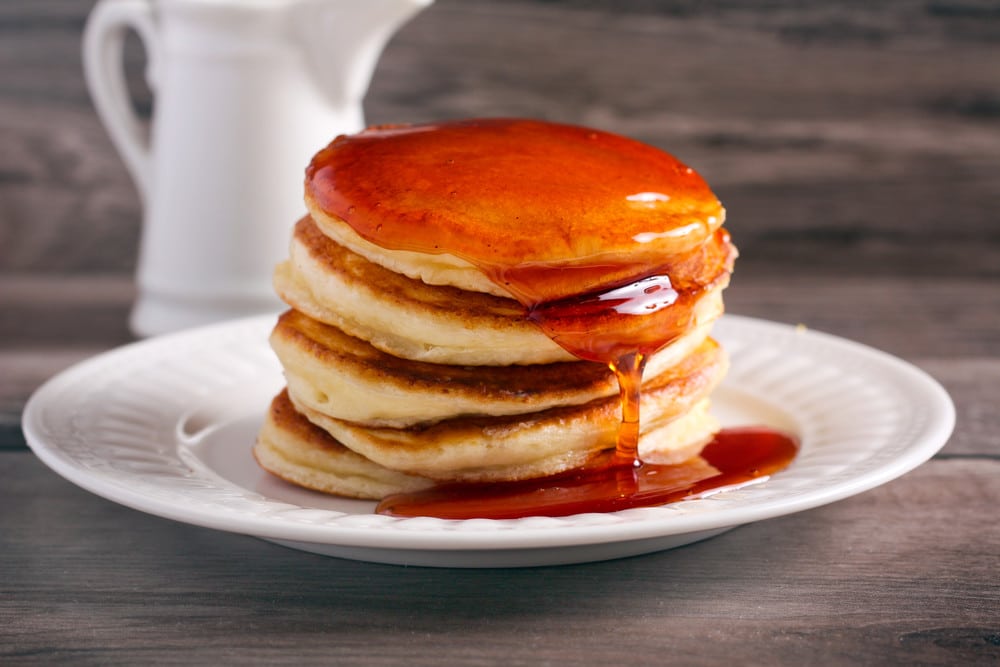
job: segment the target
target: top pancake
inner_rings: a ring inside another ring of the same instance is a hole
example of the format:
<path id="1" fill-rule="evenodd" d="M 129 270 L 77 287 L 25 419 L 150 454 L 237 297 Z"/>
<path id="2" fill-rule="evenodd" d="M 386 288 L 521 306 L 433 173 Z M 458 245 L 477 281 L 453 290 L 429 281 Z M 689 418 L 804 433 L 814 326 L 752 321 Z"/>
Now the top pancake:
<path id="1" fill-rule="evenodd" d="M 724 210 L 703 180 L 695 172 L 665 152 L 627 138 L 585 128 L 526 120 L 488 119 L 436 124 L 373 128 L 352 136 L 340 136 L 314 157 L 306 176 L 306 202 L 325 233 L 350 236 L 349 231 L 332 232 L 331 227 L 346 225 L 365 243 L 392 252 L 451 256 L 444 264 L 470 265 L 502 288 L 518 269 L 601 267 L 599 272 L 575 271 L 571 285 L 557 284 L 529 296 L 508 290 L 523 302 L 551 300 L 609 285 L 654 269 L 710 240 L 724 220 Z M 417 278 L 391 258 L 387 263 L 347 242 L 351 249 L 394 270 Z"/>

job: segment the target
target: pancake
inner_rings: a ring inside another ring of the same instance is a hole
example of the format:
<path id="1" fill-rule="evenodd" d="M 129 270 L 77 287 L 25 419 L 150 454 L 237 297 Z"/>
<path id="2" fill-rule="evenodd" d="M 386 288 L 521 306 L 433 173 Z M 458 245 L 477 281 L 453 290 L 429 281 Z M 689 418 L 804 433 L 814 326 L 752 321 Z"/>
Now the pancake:
<path id="1" fill-rule="evenodd" d="M 298 221 L 293 234 L 289 260 L 278 266 L 274 276 L 275 288 L 281 298 L 295 309 L 315 319 L 335 326 L 353 336 L 367 341 L 379 350 L 404 358 L 435 363 L 483 365 L 536 364 L 577 360 L 524 317 L 524 308 L 512 298 L 431 285 L 409 278 L 369 261 L 323 234 L 310 217 Z"/>
<path id="2" fill-rule="evenodd" d="M 329 416 L 367 425 L 400 427 L 469 415 L 521 415 L 556 407 L 581 404 L 599 398 L 619 395 L 614 373 L 600 364 L 578 361 L 526 366 L 458 366 L 412 361 L 384 353 L 364 341 L 291 309 L 282 315 L 272 333 L 270 343 L 284 369 L 288 387 L 297 402 Z M 710 323 L 689 332 L 648 360 L 646 378 L 652 378 L 686 358 L 708 335 Z"/>
<path id="3" fill-rule="evenodd" d="M 262 468 L 284 480 L 309 489 L 350 498 L 377 499 L 393 493 L 416 491 L 433 485 L 434 481 L 390 470 L 374 463 L 345 447 L 320 428 L 312 424 L 293 407 L 286 391 L 282 391 L 271 403 L 253 450 L 254 457 Z"/>
<path id="4" fill-rule="evenodd" d="M 347 448 L 327 432 L 313 424 L 295 409 L 284 390 L 272 402 L 252 453 L 262 468 L 286 481 L 308 489 L 350 498 L 377 500 L 395 493 L 406 493 L 429 488 L 441 481 L 391 470 L 374 462 Z M 706 439 L 711 437 L 715 424 L 708 412 L 708 401 L 702 401 L 684 415 L 644 435 L 643 452 L 652 462 L 677 463 L 688 461 L 699 453 Z M 503 469 L 497 466 L 473 468 L 455 474 L 454 481 L 474 481 L 531 478 L 564 471 L 583 465 L 592 454 L 583 449 L 540 458 L 530 463 L 513 466 Z"/>
<path id="5" fill-rule="evenodd" d="M 460 365 L 484 365 L 539 364 L 576 359 L 524 316 L 524 308 L 514 300 L 445 286 L 432 286 L 385 269 L 331 240 L 307 216 L 296 225 L 290 249 L 290 259 L 277 267 L 274 279 L 276 289 L 285 302 L 313 319 L 330 324 L 388 354 L 413 360 Z M 692 327 L 708 324 L 722 312 L 721 289 L 721 285 L 701 298 L 694 311 Z"/>
<path id="6" fill-rule="evenodd" d="M 344 220 L 328 213 L 307 193 L 306 205 L 311 217 L 326 236 L 335 242 L 370 261 L 393 272 L 430 285 L 451 286 L 467 291 L 484 293 L 502 297 L 511 297 L 510 293 L 490 280 L 483 272 L 467 261 L 447 253 L 434 254 L 380 247 L 361 236 Z"/>
<path id="7" fill-rule="evenodd" d="M 599 265 L 605 268 L 598 280 L 560 284 L 542 296 L 552 298 L 586 292 L 631 277 L 637 265 L 654 267 L 668 258 L 686 253 L 708 241 L 725 219 L 725 210 L 700 176 L 675 158 L 651 146 L 621 136 L 580 127 L 518 119 L 475 119 L 448 123 L 373 128 L 354 135 L 340 136 L 316 155 L 306 170 L 305 205 L 324 233 L 351 250 L 391 270 L 428 283 L 453 285 L 461 289 L 507 295 L 511 289 L 489 275 L 494 268 L 551 266 L 559 269 Z M 410 231 L 420 229 L 419 240 Z"/>
<path id="8" fill-rule="evenodd" d="M 621 413 L 618 396 L 609 396 L 580 405 L 556 408 L 510 417 L 461 417 L 432 424 L 407 428 L 367 427 L 345 420 L 334 419 L 296 400 L 295 393 L 289 392 L 295 409 L 351 450 L 387 468 L 444 481 L 506 481 L 544 476 L 576 467 L 601 450 L 613 448 Z M 724 353 L 715 341 L 708 339 L 680 363 L 644 384 L 641 402 L 640 454 L 661 463 L 679 462 L 695 455 L 719 427 L 708 411 L 708 395 L 724 375 L 727 365 Z"/>

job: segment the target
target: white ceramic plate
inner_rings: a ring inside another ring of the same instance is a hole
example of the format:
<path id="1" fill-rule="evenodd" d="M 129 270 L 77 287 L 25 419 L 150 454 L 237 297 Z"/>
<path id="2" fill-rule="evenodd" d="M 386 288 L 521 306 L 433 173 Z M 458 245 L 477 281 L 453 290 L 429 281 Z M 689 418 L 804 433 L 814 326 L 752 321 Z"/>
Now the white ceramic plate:
<path id="1" fill-rule="evenodd" d="M 393 518 L 372 514 L 373 503 L 334 498 L 292 487 L 259 470 L 249 451 L 269 400 L 282 386 L 281 370 L 265 342 L 274 318 L 252 318 L 140 342 L 91 358 L 48 381 L 31 399 L 24 413 L 24 431 L 31 448 L 51 469 L 91 492 L 135 509 L 191 524 L 252 535 L 316 553 L 388 563 L 462 567 L 528 566 L 601 560 L 662 550 L 703 539 L 738 525 L 812 508 L 862 492 L 904 474 L 930 457 L 945 443 L 954 425 L 954 407 L 944 390 L 922 371 L 884 353 L 843 339 L 773 323 L 726 315 L 714 331 L 731 355 L 731 371 L 713 399 L 714 411 L 726 425 L 770 425 L 800 436 L 801 453 L 789 468 L 760 484 L 668 506 L 557 518 L 452 521 L 429 518 Z"/>

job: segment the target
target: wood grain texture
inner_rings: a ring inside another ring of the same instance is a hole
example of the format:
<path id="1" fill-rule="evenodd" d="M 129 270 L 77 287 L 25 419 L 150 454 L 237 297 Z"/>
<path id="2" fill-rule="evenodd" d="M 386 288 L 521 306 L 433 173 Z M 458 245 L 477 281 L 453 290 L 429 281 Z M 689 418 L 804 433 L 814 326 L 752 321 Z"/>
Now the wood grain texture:
<path id="1" fill-rule="evenodd" d="M 998 579 L 994 576 L 1000 535 L 988 529 L 1000 499 L 1000 462 L 936 461 L 889 485 L 824 508 L 740 528 L 713 540 L 668 552 L 606 563 L 517 570 L 454 571 L 372 565 L 302 554 L 250 538 L 200 529 L 146 516 L 89 495 L 52 475 L 26 453 L 0 453 L 0 475 L 23 502 L 16 508 L 0 505 L 0 578 L 8 619 L 0 628 L 0 663 L 129 665 L 147 661 L 244 664 L 296 664 L 331 661 L 341 664 L 422 665 L 459 664 L 665 664 L 731 665 L 736 655 L 742 664 L 957 664 L 998 659 Z M 939 564 L 958 559 L 963 566 L 943 569 Z"/>
<path id="2" fill-rule="evenodd" d="M 759 664 L 763 665 L 1000 664 L 1000 527 L 1000 219 L 1000 13 L 991 2 L 898 0 L 891 3 L 695 0 L 564 1 L 440 0 L 401 30 L 384 51 L 365 103 L 373 124 L 474 116 L 524 115 L 593 125 L 655 143 L 700 169 L 728 208 L 729 226 L 743 253 L 726 300 L 730 312 L 796 323 L 879 347 L 924 368 L 950 391 L 959 413 L 955 434 L 939 455 L 912 473 L 870 492 L 809 512 L 750 525 L 688 548 L 613 562 L 525 570 L 446 571 L 374 565 L 312 556 L 244 537 L 168 522 L 99 499 L 58 478 L 27 451 L 18 422 L 26 399 L 47 377 L 79 359 L 132 340 L 127 328 L 141 217 L 139 198 L 91 107 L 80 71 L 80 33 L 93 0 L 7 0 L 0 4 L 0 665 L 266 664 L 475 665 Z M 126 71 L 139 113 L 149 116 L 156 104 L 143 80 L 144 54 L 134 38 L 126 45 Z"/>
<path id="3" fill-rule="evenodd" d="M 876 7 L 853 3 L 815 5 L 776 1 L 751 10 L 738 3 L 641 3 L 628 12 L 609 2 L 549 3 L 444 0 L 406 25 L 386 48 L 365 103 L 370 122 L 401 122 L 476 115 L 526 115 L 589 124 L 632 135 L 671 150 L 703 172 L 728 207 L 731 226 L 744 251 L 743 270 L 903 275 L 978 275 L 996 278 L 1000 272 L 1000 190 L 1000 98 L 995 73 L 1000 66 L 1000 17 L 986 10 L 921 2 L 898 2 Z M 79 31 L 91 3 L 60 0 L 34 2 L 7 2 L 0 13 L 1 57 L 11 65 L 0 69 L 0 272 L 29 269 L 61 273 L 132 272 L 141 214 L 134 189 L 90 107 L 80 74 Z M 148 110 L 151 101 L 142 84 L 142 52 L 133 44 L 127 65 L 139 107 Z"/>

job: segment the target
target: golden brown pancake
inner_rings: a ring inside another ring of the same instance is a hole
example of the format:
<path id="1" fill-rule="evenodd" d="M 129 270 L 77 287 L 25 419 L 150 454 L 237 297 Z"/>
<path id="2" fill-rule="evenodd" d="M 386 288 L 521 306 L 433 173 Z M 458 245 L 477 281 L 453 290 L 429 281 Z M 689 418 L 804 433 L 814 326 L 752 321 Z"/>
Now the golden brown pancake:
<path id="1" fill-rule="evenodd" d="M 290 397 L 297 410 L 345 446 L 382 466 L 407 473 L 447 481 L 491 481 L 524 479 L 552 474 L 578 466 L 599 451 L 614 447 L 615 434 L 622 415 L 616 395 L 597 399 L 584 404 L 537 411 L 527 415 L 462 417 L 408 428 L 366 427 L 346 420 L 334 419 L 296 400 L 294 392 Z M 717 424 L 708 413 L 707 397 L 726 372 L 726 357 L 716 342 L 708 339 L 680 363 L 646 383 L 642 392 L 640 452 L 651 460 L 663 463 L 677 462 L 692 457 L 717 429 Z"/>
<path id="2" fill-rule="evenodd" d="M 276 268 L 275 286 L 280 296 L 295 309 L 319 321 L 332 325 L 392 355 L 414 360 L 457 365 L 488 365 L 535 364 L 576 360 L 525 316 L 524 307 L 511 299 L 444 286 L 432 286 L 390 271 L 329 240 L 307 216 L 296 225 L 290 250 L 290 259 Z M 711 323 L 722 311 L 720 286 L 702 295 L 694 309 L 692 329 Z"/>
<path id="3" fill-rule="evenodd" d="M 252 452 L 261 467 L 284 480 L 305 488 L 345 497 L 376 500 L 394 493 L 409 492 L 429 487 L 441 481 L 401 472 L 384 467 L 347 448 L 326 431 L 313 424 L 292 405 L 287 393 L 283 390 L 273 401 Z M 708 402 L 703 400 L 674 420 L 644 433 L 643 452 L 651 462 L 681 463 L 696 455 L 717 427 L 708 412 Z M 479 466 L 455 473 L 454 481 L 493 481 L 531 478 L 553 474 L 580 466 L 592 456 L 592 452 L 582 446 L 578 449 L 539 457 L 532 461 L 510 466 Z M 555 435 L 560 440 L 565 439 L 565 429 L 550 427 L 544 431 L 536 429 L 535 436 Z"/>
<path id="4" fill-rule="evenodd" d="M 271 335 L 271 344 L 284 369 L 289 389 L 296 401 L 328 416 L 367 425 L 399 427 L 462 416 L 527 414 L 554 407 L 581 404 L 599 398 L 618 395 L 618 387 L 612 371 L 597 363 L 577 361 L 527 366 L 457 366 L 413 361 L 390 355 L 333 327 L 291 309 L 281 316 Z M 682 360 L 707 337 L 708 325 L 689 333 L 653 357 L 648 364 L 646 376 L 648 380 Z"/>
<path id="5" fill-rule="evenodd" d="M 667 258 L 687 252 L 706 242 L 724 222 L 724 209 L 699 175 L 667 153 L 628 138 L 587 128 L 518 119 L 477 119 L 437 124 L 373 128 L 354 135 L 341 136 L 315 156 L 306 172 L 306 205 L 324 232 L 358 253 L 397 272 L 435 284 L 451 284 L 468 290 L 494 291 L 482 275 L 486 267 L 597 265 L 627 267 L 616 279 L 634 275 L 636 265 L 655 266 Z M 547 299 L 592 290 L 596 285 L 579 282 L 560 294 L 546 293 Z M 601 276 L 603 285 L 616 280 Z"/>
<path id="6" fill-rule="evenodd" d="M 289 260 L 278 266 L 275 273 L 275 288 L 283 300 L 299 311 L 369 342 L 376 348 L 399 357 L 435 363 L 484 365 L 534 364 L 577 360 L 524 317 L 524 307 L 512 299 L 445 286 L 432 286 L 386 269 L 349 250 L 322 233 L 310 217 L 305 217 L 295 226 Z"/>
<path id="7" fill-rule="evenodd" d="M 351 498 L 376 499 L 392 493 L 414 491 L 431 486 L 434 481 L 387 469 L 346 448 L 295 410 L 284 390 L 272 402 L 252 452 L 261 467 L 284 480 L 309 489 Z"/>

